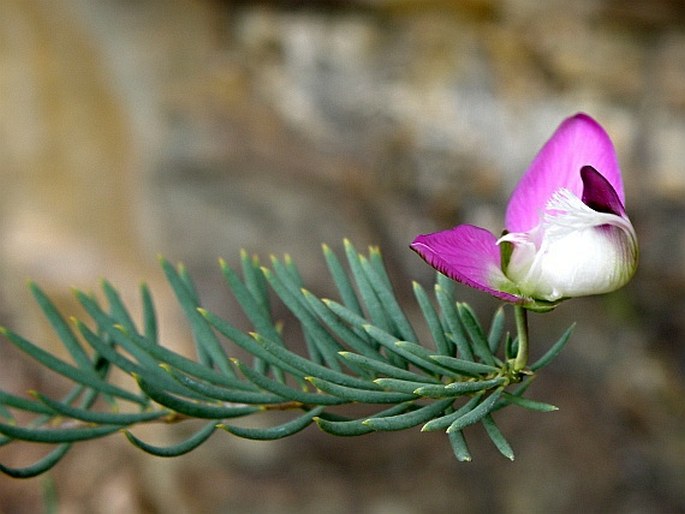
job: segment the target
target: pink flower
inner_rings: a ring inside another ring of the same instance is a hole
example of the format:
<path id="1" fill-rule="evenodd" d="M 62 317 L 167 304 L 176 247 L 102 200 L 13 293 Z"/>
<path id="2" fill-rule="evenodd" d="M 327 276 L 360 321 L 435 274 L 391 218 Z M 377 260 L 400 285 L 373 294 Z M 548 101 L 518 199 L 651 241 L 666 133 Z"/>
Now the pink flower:
<path id="1" fill-rule="evenodd" d="M 504 235 L 498 238 L 487 230 L 471 225 L 461 225 L 449 230 L 418 236 L 411 245 L 412 249 L 437 270 L 456 281 L 533 310 L 549 310 L 565 298 L 605 293 L 618 289 L 628 282 L 637 268 L 638 250 L 636 234 L 624 208 L 625 198 L 621 174 L 614 148 L 608 135 L 596 121 L 584 114 L 577 114 L 563 122 L 537 155 L 512 194 L 506 210 Z"/>

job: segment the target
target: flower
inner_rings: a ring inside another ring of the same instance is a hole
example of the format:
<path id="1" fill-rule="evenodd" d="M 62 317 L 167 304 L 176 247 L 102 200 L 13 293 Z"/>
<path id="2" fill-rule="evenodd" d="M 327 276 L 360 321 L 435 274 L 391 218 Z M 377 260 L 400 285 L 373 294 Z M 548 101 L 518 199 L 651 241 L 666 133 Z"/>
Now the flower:
<path id="1" fill-rule="evenodd" d="M 613 144 L 603 128 L 588 115 L 581 113 L 565 120 L 541 149 L 513 192 L 506 209 L 504 233 L 499 239 L 487 230 L 466 223 L 449 230 L 417 236 L 411 246 L 426 262 L 453 280 L 486 292 L 502 300 L 518 304 L 533 310 L 549 310 L 566 298 L 611 292 L 625 285 L 637 270 L 638 248 L 636 234 L 624 208 L 625 198 L 621 174 Z"/>

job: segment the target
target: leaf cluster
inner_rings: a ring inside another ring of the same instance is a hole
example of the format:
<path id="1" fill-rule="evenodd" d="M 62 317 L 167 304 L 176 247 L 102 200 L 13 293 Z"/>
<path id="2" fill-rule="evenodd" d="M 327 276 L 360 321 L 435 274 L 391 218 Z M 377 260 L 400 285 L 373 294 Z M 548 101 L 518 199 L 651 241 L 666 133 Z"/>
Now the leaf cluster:
<path id="1" fill-rule="evenodd" d="M 145 452 L 162 457 L 178 456 L 197 448 L 217 430 L 254 440 L 272 440 L 290 436 L 315 423 L 323 431 L 340 436 L 355 436 L 381 431 L 396 431 L 420 426 L 422 431 L 444 430 L 458 460 L 472 460 L 463 429 L 479 422 L 502 455 L 514 459 L 513 450 L 493 419 L 493 413 L 511 404 L 543 413 L 556 407 L 523 397 L 536 372 L 557 355 L 572 333 L 569 328 L 540 360 L 521 372 L 512 367 L 518 340 L 506 331 L 504 309 L 497 310 L 486 331 L 467 304 L 454 302 L 451 282 L 439 274 L 431 295 L 417 282 L 412 287 L 421 314 L 423 341 L 397 299 L 378 249 L 373 247 L 363 255 L 345 240 L 343 260 L 324 244 L 323 254 L 339 300 L 321 299 L 304 288 L 299 271 L 290 258 L 272 258 L 268 268 L 258 258 L 241 252 L 239 271 L 220 261 L 223 280 L 253 327 L 248 333 L 217 314 L 203 308 L 194 283 L 185 268 L 161 259 L 161 266 L 190 327 L 197 359 L 190 359 L 160 344 L 154 301 L 146 285 L 141 286 L 142 320 L 137 324 L 115 288 L 107 280 L 102 282 L 102 300 L 78 290 L 75 295 L 88 317 L 67 321 L 39 286 L 29 285 L 34 297 L 70 357 L 63 359 L 8 329 L 2 329 L 3 338 L 44 367 L 64 377 L 73 385 L 67 395 L 58 399 L 34 390 L 26 396 L 0 390 L 0 446 L 19 440 L 52 445 L 51 451 L 38 462 L 19 469 L 0 464 L 0 472 L 23 479 L 41 474 L 61 460 L 74 443 L 123 432 L 130 443 Z M 144 423 L 173 423 L 191 419 L 206 420 L 203 426 L 185 440 L 164 448 L 149 443 L 130 432 L 133 426 Z M 285 341 L 282 322 L 274 317 L 273 301 L 281 302 L 298 322 L 304 348 L 296 350 Z M 273 410 L 292 412 L 288 421 L 267 427 L 234 422 Z M 367 415 L 350 417 L 346 404 L 364 404 Z M 132 379 L 129 388 L 112 379 L 117 370 Z"/>

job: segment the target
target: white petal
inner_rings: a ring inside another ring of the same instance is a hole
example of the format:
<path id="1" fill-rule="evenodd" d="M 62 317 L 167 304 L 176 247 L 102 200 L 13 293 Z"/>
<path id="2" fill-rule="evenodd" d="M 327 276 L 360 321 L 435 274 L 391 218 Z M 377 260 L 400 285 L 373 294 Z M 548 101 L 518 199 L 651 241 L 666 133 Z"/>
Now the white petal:
<path id="1" fill-rule="evenodd" d="M 562 189 L 556 192 L 548 204 L 541 224 L 529 233 L 508 234 L 499 240 L 514 243 L 514 249 L 505 274 L 521 288 L 521 293 L 532 298 L 555 301 L 561 298 L 605 293 L 620 288 L 631 278 L 637 266 L 637 244 L 634 230 L 628 219 L 614 214 L 594 211 L 568 190 Z"/>

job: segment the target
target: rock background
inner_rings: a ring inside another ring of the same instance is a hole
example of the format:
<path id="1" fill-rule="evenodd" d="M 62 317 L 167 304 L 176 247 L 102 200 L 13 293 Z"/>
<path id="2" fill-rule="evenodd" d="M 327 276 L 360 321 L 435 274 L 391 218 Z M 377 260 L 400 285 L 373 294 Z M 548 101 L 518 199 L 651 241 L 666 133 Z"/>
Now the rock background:
<path id="1" fill-rule="evenodd" d="M 0 171 L 4 188 L 0 208 L 0 268 L 3 323 L 50 345 L 50 336 L 24 286 L 30 276 L 74 312 L 69 287 L 95 288 L 102 275 L 113 281 L 133 304 L 140 279 L 148 281 L 159 301 L 167 343 L 184 351 L 186 337 L 154 256 L 158 253 L 187 263 L 210 307 L 230 313 L 223 291 L 216 289 L 218 255 L 235 262 L 241 247 L 262 255 L 291 253 L 314 290 L 327 291 L 319 244 L 350 237 L 358 247 L 379 243 L 403 293 L 412 277 L 429 283 L 432 273 L 406 247 L 414 235 L 468 221 L 499 231 L 507 196 L 535 153 L 564 117 L 583 110 L 595 116 L 613 137 L 623 166 L 629 212 L 641 239 L 641 266 L 635 281 L 617 294 L 568 302 L 552 314 L 534 317 L 533 341 L 548 342 L 575 319 L 580 325 L 564 355 L 535 383 L 534 396 L 561 406 L 557 414 L 531 415 L 512 410 L 498 418 L 518 454 L 515 464 L 504 462 L 476 428 L 469 432 L 475 463 L 457 464 L 443 435 L 411 432 L 342 440 L 312 430 L 278 443 L 249 443 L 219 434 L 193 454 L 169 462 L 141 455 L 117 436 L 80 446 L 52 474 L 62 513 L 394 513 L 496 512 L 519 513 L 685 513 L 685 350 L 685 12 L 680 1 L 382 0 L 339 1 L 79 0 L 3 0 L 0 10 Z M 43 479 L 21 482 L 0 478 L 0 513 L 39 512 Z M 23 391 L 47 381 L 3 345 L 1 386 Z M 492 300 L 460 288 L 460 295 L 486 317 L 496 308 Z M 27 463 L 28 456 L 3 447 L 0 457 Z M 151 437 L 179 438 L 181 428 Z"/>

